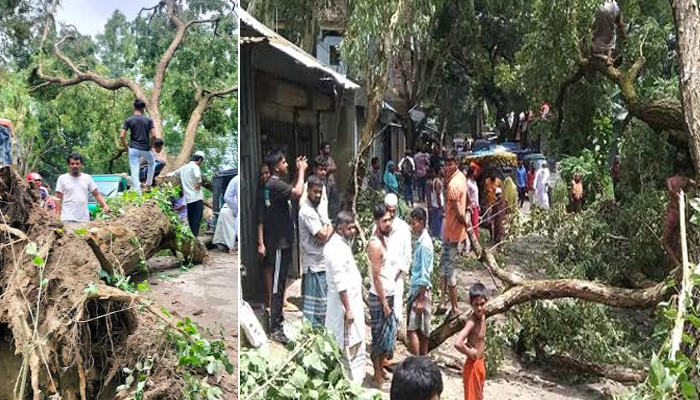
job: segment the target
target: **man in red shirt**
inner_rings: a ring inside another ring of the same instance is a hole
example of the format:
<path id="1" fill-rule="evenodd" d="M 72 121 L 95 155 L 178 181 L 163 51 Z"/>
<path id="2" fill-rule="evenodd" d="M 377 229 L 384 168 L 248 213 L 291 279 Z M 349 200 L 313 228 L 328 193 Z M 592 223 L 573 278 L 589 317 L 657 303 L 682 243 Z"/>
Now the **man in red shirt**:
<path id="1" fill-rule="evenodd" d="M 450 150 L 447 155 L 445 169 L 446 191 L 446 204 L 443 233 L 444 237 L 441 259 L 441 291 L 443 299 L 448 287 L 451 306 L 453 315 L 459 313 L 457 302 L 455 265 L 456 265 L 458 253 L 457 249 L 459 244 L 467 239 L 467 230 L 471 225 L 466 213 L 468 199 L 467 192 L 467 179 L 459 169 L 456 151 Z M 444 308 L 444 301 L 440 307 Z"/>

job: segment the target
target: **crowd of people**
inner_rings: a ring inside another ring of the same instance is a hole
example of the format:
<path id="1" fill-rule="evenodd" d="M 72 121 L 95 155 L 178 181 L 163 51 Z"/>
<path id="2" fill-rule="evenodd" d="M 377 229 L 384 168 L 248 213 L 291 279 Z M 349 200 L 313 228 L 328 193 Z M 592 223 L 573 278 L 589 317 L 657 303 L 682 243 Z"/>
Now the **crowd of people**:
<path id="1" fill-rule="evenodd" d="M 83 172 L 85 160 L 81 153 L 73 152 L 66 157 L 68 172 L 59 176 L 53 196 L 50 187 L 39 173 L 31 172 L 26 176 L 27 180 L 38 189 L 42 207 L 66 223 L 81 223 L 90 221 L 89 198 L 91 194 L 104 213 L 111 213 L 110 208 L 99 190 L 97 184 L 91 175 Z M 120 136 L 123 149 L 128 153 L 131 172 L 131 189 L 140 194 L 151 189 L 153 183 L 167 164 L 164 150 L 164 141 L 156 136 L 152 119 L 145 115 L 145 102 L 137 98 L 134 102 L 133 115 L 126 119 L 121 128 Z M 203 179 L 200 167 L 206 155 L 201 151 L 197 151 L 192 156 L 189 162 L 166 175 L 179 177 L 180 183 L 180 192 L 178 197 L 172 200 L 173 209 L 188 226 L 195 237 L 199 235 L 204 209 Z M 214 244 L 225 246 L 229 252 L 235 253 L 238 233 L 238 195 L 239 181 L 237 175 L 230 182 L 226 189 L 213 240 Z M 3 120 L 3 126 L 10 126 L 9 121 Z"/>
<path id="2" fill-rule="evenodd" d="M 532 207 L 549 208 L 551 195 L 550 172 L 546 162 L 519 163 L 512 174 L 483 170 L 477 162 L 461 165 L 456 151 L 406 152 L 400 162 L 387 161 L 383 171 L 377 157 L 372 158 L 368 177 L 360 182 L 363 187 L 384 193 L 384 201 L 373 208 L 374 225 L 357 227 L 357 216 L 347 211 L 333 214 L 330 209 L 330 165 L 336 166 L 330 155 L 330 147 L 324 144 L 319 155 L 314 158 L 310 173 L 307 157 L 297 157 L 294 161 L 295 178 L 289 184 L 286 179 L 291 169 L 284 153 L 277 151 L 268 153 L 262 166 L 258 200 L 258 252 L 265 268 L 266 308 L 269 315 L 269 337 L 283 344 L 288 341 L 283 330 L 284 310 L 293 310 L 286 300 L 285 293 L 297 230 L 302 274 L 302 315 L 311 325 L 332 332 L 343 354 L 344 367 L 351 381 L 361 382 L 365 379 L 366 345 L 373 365 L 372 381 L 379 386 L 388 378 L 385 368 L 394 356 L 398 331 L 405 327 L 407 348 L 412 355 L 427 355 L 433 314 L 433 298 L 438 299 L 435 313 L 448 312 L 454 316 L 461 312 L 458 301 L 456 268 L 462 254 L 470 250 L 470 233 L 478 240 L 483 235 L 479 228 L 486 228 L 492 241 L 498 243 L 504 240 L 509 216 L 528 201 Z M 478 281 L 469 286 L 469 301 L 474 312 L 457 338 L 455 349 L 466 356 L 463 372 L 465 399 L 481 398 L 485 376 L 485 307 L 489 290 Z M 364 251 L 369 262 L 369 296 L 363 300 L 363 279 L 352 249 L 360 228 L 369 235 Z M 583 201 L 583 185 L 580 173 L 575 173 L 570 189 L 572 211 L 580 212 Z M 431 280 L 435 258 L 433 242 L 436 238 L 441 241 L 439 287 L 433 287 Z M 409 215 L 400 215 L 399 196 L 410 207 Z M 369 313 L 371 324 L 369 338 L 365 333 L 365 310 Z M 299 207 L 296 218 L 291 205 L 297 202 Z M 408 294 L 403 292 L 406 279 Z"/>
<path id="3" fill-rule="evenodd" d="M 344 367 L 350 380 L 362 383 L 365 377 L 366 345 L 370 344 L 370 356 L 374 369 L 371 381 L 380 386 L 388 377 L 384 369 L 394 356 L 398 331 L 405 325 L 408 348 L 412 355 L 427 355 L 431 330 L 433 289 L 431 282 L 434 262 L 433 238 L 442 239 L 440 294 L 444 303 L 449 299 L 452 314 L 458 313 L 456 267 L 460 248 L 468 242 L 467 229 L 479 230 L 471 221 L 479 218 L 478 201 L 470 202 L 469 191 L 477 190 L 474 171 L 470 169 L 466 177 L 460 170 L 456 152 L 448 152 L 444 159 L 436 152 L 434 157 L 418 154 L 415 159 L 407 152 L 397 168 L 403 172 L 403 196 L 408 204 L 413 200 L 415 177 L 417 200 L 405 220 L 399 216 L 398 180 L 395 163 L 389 162 L 383 175 L 378 171 L 376 158 L 372 160 L 372 169 L 367 184 L 372 189 L 385 191 L 384 201 L 373 208 L 374 224 L 363 229 L 371 233 L 364 250 L 369 261 L 370 280 L 368 310 L 371 318 L 370 337 L 366 337 L 363 279 L 352 250 L 359 230 L 356 216 L 349 212 L 330 213 L 328 199 L 330 154 L 329 148 L 324 145 L 324 151 L 313 159 L 312 173 L 307 176 L 308 160 L 303 156 L 294 160 L 296 175 L 289 184 L 285 179 L 291 169 L 286 157 L 281 151 L 268 152 L 261 170 L 258 217 L 258 252 L 265 266 L 266 308 L 269 314 L 269 334 L 271 339 L 285 344 L 289 341 L 283 330 L 285 293 L 297 227 L 302 273 L 302 309 L 304 318 L 313 326 L 331 331 L 343 353 Z M 465 390 L 473 394 L 483 391 L 484 376 L 485 321 L 484 308 L 489 292 L 480 282 L 470 286 L 470 301 L 474 310 L 456 348 L 468 358 L 464 370 Z M 489 206 L 502 202 L 502 190 L 495 179 L 488 189 Z M 295 220 L 292 208 L 292 201 L 299 202 L 298 216 Z M 408 294 L 403 294 L 404 280 L 408 280 Z M 439 228 L 431 221 L 439 218 Z M 427 200 L 429 207 L 420 206 Z M 432 164 L 434 173 L 429 173 Z"/>

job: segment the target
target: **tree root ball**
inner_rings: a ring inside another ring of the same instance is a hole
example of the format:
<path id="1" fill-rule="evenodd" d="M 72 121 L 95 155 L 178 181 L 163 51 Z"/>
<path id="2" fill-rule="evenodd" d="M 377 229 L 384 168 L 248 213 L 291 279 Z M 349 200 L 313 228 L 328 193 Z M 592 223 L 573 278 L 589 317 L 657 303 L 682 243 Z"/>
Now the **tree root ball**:
<path id="1" fill-rule="evenodd" d="M 142 312 L 140 297 L 106 285 L 100 281 L 99 273 L 106 260 L 122 267 L 132 258 L 125 257 L 135 249 L 115 239 L 131 240 L 133 234 L 140 238 L 139 250 L 151 255 L 172 240 L 166 225 L 151 222 L 161 217 L 156 206 L 146 205 L 132 211 L 140 220 L 132 221 L 126 216 L 113 221 L 96 223 L 94 235 L 77 235 L 38 206 L 38 194 L 12 168 L 0 167 L 0 377 L 0 399 L 45 399 L 58 394 L 63 400 L 78 399 L 82 400 L 119 397 L 114 389 L 125 381 L 124 367 L 133 368 L 137 361 L 151 358 L 153 365 L 146 388 L 147 398 L 179 398 L 183 385 L 182 378 L 174 374 L 177 358 L 163 333 L 172 326 L 151 312 Z M 112 252 L 104 250 L 106 231 L 115 246 Z M 122 251 L 118 262 L 112 261 L 118 251 Z M 149 237 L 141 239 L 143 233 L 151 233 Z M 96 244 L 88 244 L 91 238 Z"/>

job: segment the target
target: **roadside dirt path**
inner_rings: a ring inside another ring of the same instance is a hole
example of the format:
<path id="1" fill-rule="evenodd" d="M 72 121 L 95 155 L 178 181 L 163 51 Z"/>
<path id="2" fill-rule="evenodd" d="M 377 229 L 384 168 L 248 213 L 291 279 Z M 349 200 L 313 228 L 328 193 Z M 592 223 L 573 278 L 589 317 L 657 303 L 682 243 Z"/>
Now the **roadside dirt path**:
<path id="1" fill-rule="evenodd" d="M 175 317 L 181 319 L 188 317 L 202 327 L 207 328 L 217 337 L 223 337 L 226 343 L 229 359 L 237 369 L 232 376 L 225 374 L 220 386 L 224 392 L 224 399 L 233 400 L 238 398 L 238 278 L 238 256 L 211 249 L 208 253 L 210 260 L 205 264 L 184 272 L 177 268 L 151 273 L 149 280 L 152 290 L 149 295 L 157 306 L 163 306 Z"/>

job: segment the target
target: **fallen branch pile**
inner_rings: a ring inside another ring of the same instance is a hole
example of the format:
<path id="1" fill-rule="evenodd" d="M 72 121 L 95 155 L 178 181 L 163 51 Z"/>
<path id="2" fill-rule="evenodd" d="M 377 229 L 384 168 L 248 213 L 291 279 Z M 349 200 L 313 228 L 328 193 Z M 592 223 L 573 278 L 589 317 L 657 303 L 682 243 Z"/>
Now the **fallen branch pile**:
<path id="1" fill-rule="evenodd" d="M 479 256 L 481 262 L 492 274 L 506 285 L 505 290 L 489 299 L 486 305 L 486 317 L 506 312 L 515 306 L 534 300 L 573 298 L 620 308 L 645 309 L 654 307 L 672 294 L 673 288 L 664 281 L 643 289 L 632 289 L 616 287 L 586 280 L 572 279 L 553 279 L 533 280 L 508 271 L 499 266 L 492 252 L 488 249 L 482 248 L 471 230 L 469 230 L 470 241 L 473 249 Z M 471 309 L 446 320 L 431 332 L 429 350 L 433 350 L 462 329 L 471 314 Z M 609 377 L 616 380 L 638 382 L 644 379 L 645 373 L 639 371 L 590 363 L 585 366 L 592 373 Z M 570 367 L 581 367 L 586 363 L 561 354 L 555 361 L 565 363 Z M 670 276 L 674 278 L 678 271 L 673 271 Z"/>

